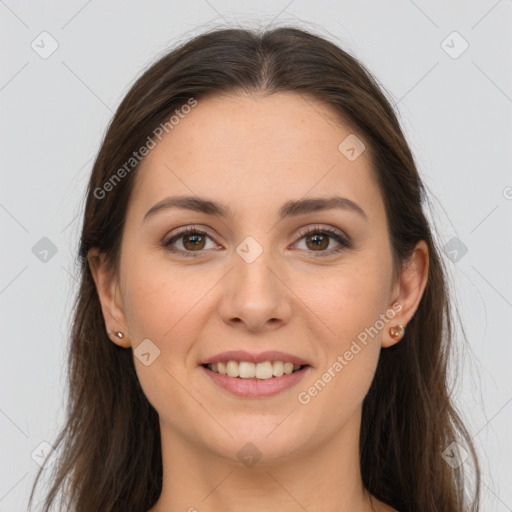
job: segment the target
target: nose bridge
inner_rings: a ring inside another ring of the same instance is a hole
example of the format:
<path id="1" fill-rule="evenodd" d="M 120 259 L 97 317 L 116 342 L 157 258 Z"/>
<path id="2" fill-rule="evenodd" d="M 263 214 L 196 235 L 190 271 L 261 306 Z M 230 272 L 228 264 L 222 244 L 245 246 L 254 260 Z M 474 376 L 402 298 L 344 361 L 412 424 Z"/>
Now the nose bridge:
<path id="1" fill-rule="evenodd" d="M 254 296 L 264 294 L 267 301 L 271 298 L 277 298 L 278 279 L 275 272 L 276 262 L 272 250 L 268 245 L 265 247 L 252 236 L 247 236 L 236 248 L 236 256 L 234 257 L 235 269 L 235 279 L 238 284 L 237 289 L 237 293 L 246 291 Z"/>
<path id="2" fill-rule="evenodd" d="M 224 295 L 222 312 L 225 320 L 237 319 L 242 321 L 252 328 L 262 327 L 271 319 L 286 321 L 290 313 L 290 305 L 287 299 L 286 287 L 283 283 L 284 278 L 279 275 L 279 265 L 271 248 L 265 248 L 253 236 L 247 236 L 236 248 L 236 253 L 233 257 L 233 270 L 229 275 L 227 283 L 228 289 Z"/>

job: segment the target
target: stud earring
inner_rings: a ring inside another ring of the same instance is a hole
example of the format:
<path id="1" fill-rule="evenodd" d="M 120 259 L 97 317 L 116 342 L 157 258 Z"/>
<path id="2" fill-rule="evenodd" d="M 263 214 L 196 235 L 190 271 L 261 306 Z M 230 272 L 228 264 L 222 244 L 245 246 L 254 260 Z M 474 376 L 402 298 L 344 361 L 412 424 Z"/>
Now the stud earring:
<path id="1" fill-rule="evenodd" d="M 122 332 L 118 331 L 108 331 L 108 334 L 114 334 L 118 339 L 122 339 L 124 336 Z"/>
<path id="2" fill-rule="evenodd" d="M 399 324 L 395 326 L 390 328 L 389 331 L 390 334 L 393 339 L 398 340 L 403 336 L 404 332 L 404 326 L 401 324 Z"/>

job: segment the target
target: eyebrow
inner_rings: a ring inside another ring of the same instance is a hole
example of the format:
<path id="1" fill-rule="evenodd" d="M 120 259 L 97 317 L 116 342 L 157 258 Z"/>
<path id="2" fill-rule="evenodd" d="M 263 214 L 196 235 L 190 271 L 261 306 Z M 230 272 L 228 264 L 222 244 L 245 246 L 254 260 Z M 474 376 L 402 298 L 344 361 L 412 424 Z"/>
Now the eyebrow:
<path id="1" fill-rule="evenodd" d="M 159 212 L 165 211 L 171 209 L 182 209 L 219 217 L 232 219 L 235 214 L 227 205 L 223 205 L 211 200 L 195 196 L 173 196 L 165 198 L 158 202 L 149 209 L 144 216 L 143 222 Z M 359 205 L 350 199 L 338 196 L 334 196 L 326 198 L 320 197 L 289 201 L 283 204 L 278 213 L 280 220 L 288 217 L 292 217 L 313 212 L 334 209 L 340 209 L 357 213 L 366 220 L 368 220 L 366 213 Z"/>

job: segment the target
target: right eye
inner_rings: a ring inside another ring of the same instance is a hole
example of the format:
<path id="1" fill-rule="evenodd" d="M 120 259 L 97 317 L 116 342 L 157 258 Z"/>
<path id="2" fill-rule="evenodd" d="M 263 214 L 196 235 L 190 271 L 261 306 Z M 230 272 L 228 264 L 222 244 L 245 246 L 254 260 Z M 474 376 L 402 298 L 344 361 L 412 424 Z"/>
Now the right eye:
<path id="1" fill-rule="evenodd" d="M 165 241 L 162 244 L 166 249 L 172 252 L 189 257 L 190 256 L 195 257 L 200 255 L 203 251 L 205 249 L 206 239 L 210 239 L 213 243 L 213 238 L 201 229 L 190 226 L 181 230 Z M 183 248 L 174 247 L 176 242 L 180 242 Z M 215 243 L 212 245 L 216 246 Z"/>

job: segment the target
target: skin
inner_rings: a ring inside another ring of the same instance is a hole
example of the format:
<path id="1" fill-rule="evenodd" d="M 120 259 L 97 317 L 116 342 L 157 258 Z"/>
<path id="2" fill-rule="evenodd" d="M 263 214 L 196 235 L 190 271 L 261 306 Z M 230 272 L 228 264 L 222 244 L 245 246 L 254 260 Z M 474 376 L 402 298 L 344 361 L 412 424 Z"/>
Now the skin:
<path id="1" fill-rule="evenodd" d="M 119 275 L 109 272 L 102 255 L 93 248 L 88 257 L 99 294 L 107 329 L 125 333 L 122 341 L 111 334 L 112 343 L 135 349 L 144 339 L 150 339 L 162 353 L 147 367 L 135 356 L 136 371 L 145 394 L 160 416 L 164 478 L 161 497 L 150 512 L 199 511 L 292 511 L 325 512 L 372 511 L 372 505 L 361 481 L 358 447 L 362 403 L 372 381 L 381 349 L 398 342 L 388 333 L 391 326 L 408 323 L 417 308 L 427 281 L 428 253 L 425 243 L 419 242 L 409 263 L 394 280 L 384 204 L 366 151 L 351 162 L 337 148 L 352 131 L 324 105 L 302 95 L 279 93 L 267 97 L 242 94 L 199 100 L 198 104 L 150 153 L 142 163 L 128 208 L 121 249 Z M 303 357 L 312 367 L 298 385 L 269 398 L 239 398 L 213 384 L 198 363 L 220 352 L 238 349 L 254 352 L 277 349 Z M 306 406 L 298 402 L 297 393 L 308 390 L 365 329 L 374 325 L 382 313 L 392 310 L 393 303 L 402 308 L 323 389 Z M 202 196 L 229 206 L 236 215 L 231 219 L 178 209 L 163 210 L 143 222 L 144 213 L 167 195 Z M 278 209 L 288 200 L 339 195 L 358 203 L 368 218 L 347 209 L 331 209 L 278 220 Z M 302 228 L 334 228 L 350 238 L 352 247 L 333 254 L 339 243 L 333 238 L 320 249 L 300 233 Z M 174 247 L 200 255 L 186 258 L 161 246 L 180 228 L 192 225 L 209 232 L 196 249 L 182 237 L 174 242 Z M 235 250 L 248 235 L 256 239 L 264 252 L 249 264 Z M 263 455 L 253 467 L 244 467 L 236 454 L 247 442 L 253 443 Z M 373 497 L 373 508 L 379 512 L 394 510 Z"/>

